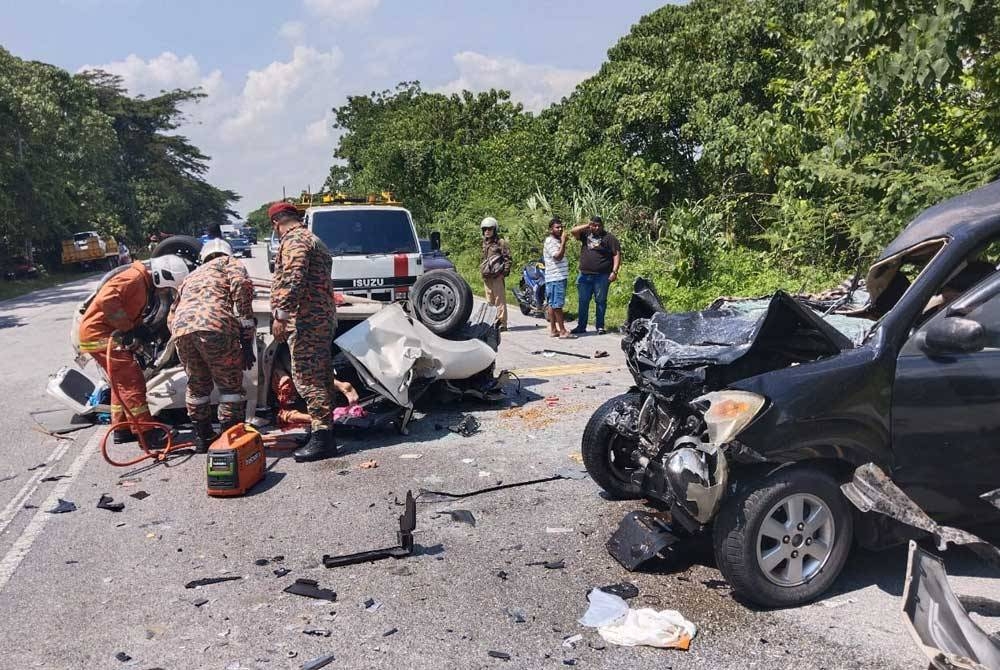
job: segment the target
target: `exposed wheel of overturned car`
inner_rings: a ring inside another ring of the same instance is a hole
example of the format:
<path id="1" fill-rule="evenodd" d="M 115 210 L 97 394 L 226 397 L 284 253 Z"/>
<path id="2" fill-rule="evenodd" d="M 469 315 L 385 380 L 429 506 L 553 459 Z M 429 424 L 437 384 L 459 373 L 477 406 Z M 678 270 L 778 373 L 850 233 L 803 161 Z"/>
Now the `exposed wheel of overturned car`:
<path id="1" fill-rule="evenodd" d="M 634 406 L 637 413 L 641 402 L 641 396 L 637 393 L 629 393 L 614 397 L 602 404 L 593 414 L 584 429 L 581 448 L 584 464 L 589 475 L 611 496 L 616 499 L 637 499 L 642 497 L 641 484 L 632 480 L 632 474 L 638 469 L 632 460 L 632 454 L 638 446 L 636 441 L 630 440 L 611 427 L 608 422 L 608 417 L 620 411 L 622 406 Z"/>
<path id="2" fill-rule="evenodd" d="M 790 607 L 810 602 L 826 591 L 840 574 L 852 545 L 853 533 L 853 516 L 836 480 L 821 469 L 805 466 L 791 466 L 777 471 L 740 489 L 725 502 L 714 522 L 714 546 L 718 567 L 740 597 L 766 607 Z"/>
<path id="3" fill-rule="evenodd" d="M 431 270 L 420 276 L 413 285 L 410 291 L 410 300 L 418 318 L 427 328 L 437 335 L 446 336 L 464 327 L 468 321 L 473 307 L 473 296 L 471 288 L 465 280 L 455 272 L 448 270 Z"/>
<path id="4" fill-rule="evenodd" d="M 194 237 L 185 235 L 175 235 L 166 238 L 159 242 L 153 249 L 151 253 L 151 257 L 159 257 L 174 254 L 181 256 L 191 264 L 197 264 L 199 254 L 202 244 L 200 240 Z"/>

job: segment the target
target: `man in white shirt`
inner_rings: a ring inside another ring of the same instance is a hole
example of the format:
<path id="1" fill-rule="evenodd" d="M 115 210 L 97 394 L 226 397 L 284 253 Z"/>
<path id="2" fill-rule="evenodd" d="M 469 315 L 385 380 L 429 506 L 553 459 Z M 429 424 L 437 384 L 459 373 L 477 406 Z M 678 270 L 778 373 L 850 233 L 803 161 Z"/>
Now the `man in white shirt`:
<path id="1" fill-rule="evenodd" d="M 546 238 L 543 245 L 543 257 L 546 275 L 545 279 L 546 299 L 548 307 L 548 319 L 550 326 L 550 336 L 562 339 L 575 339 L 575 335 L 568 332 L 564 322 L 564 312 L 568 275 L 568 262 L 565 255 L 568 236 L 561 221 L 558 217 L 553 217 L 549 223 L 550 234 Z"/>

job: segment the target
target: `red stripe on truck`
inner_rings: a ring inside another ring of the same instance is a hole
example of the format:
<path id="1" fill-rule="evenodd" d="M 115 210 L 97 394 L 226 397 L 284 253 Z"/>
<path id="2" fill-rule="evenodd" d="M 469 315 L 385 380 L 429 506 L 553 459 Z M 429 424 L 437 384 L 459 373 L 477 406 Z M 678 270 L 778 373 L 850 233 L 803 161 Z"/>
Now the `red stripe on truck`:
<path id="1" fill-rule="evenodd" d="M 409 275 L 408 268 L 409 262 L 406 254 L 398 254 L 394 256 L 394 277 L 404 277 Z"/>

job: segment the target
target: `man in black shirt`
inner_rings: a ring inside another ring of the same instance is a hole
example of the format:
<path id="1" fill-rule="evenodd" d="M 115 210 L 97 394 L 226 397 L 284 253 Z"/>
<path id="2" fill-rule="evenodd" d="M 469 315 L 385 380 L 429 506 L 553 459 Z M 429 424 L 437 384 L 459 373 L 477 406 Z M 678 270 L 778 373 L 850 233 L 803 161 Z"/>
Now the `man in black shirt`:
<path id="1" fill-rule="evenodd" d="M 572 332 L 576 334 L 583 334 L 587 328 L 591 298 L 596 303 L 595 322 L 598 334 L 605 334 L 605 317 L 609 284 L 617 280 L 621 259 L 620 245 L 615 236 L 604 229 L 603 221 L 600 216 L 592 216 L 589 223 L 574 227 L 570 233 L 582 243 L 577 284 L 578 290 L 578 324 Z"/>

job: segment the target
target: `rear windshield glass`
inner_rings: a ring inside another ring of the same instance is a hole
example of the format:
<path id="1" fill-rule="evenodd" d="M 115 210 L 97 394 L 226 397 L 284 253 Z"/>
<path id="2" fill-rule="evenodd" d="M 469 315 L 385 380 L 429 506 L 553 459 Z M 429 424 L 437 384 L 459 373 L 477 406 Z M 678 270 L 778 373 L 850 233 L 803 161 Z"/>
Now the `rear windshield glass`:
<path id="1" fill-rule="evenodd" d="M 323 241 L 333 255 L 358 255 L 383 254 L 418 253 L 417 241 L 414 237 L 411 225 L 405 212 L 398 210 L 354 210 L 346 208 L 335 210 L 321 211 L 312 213 L 312 232 Z"/>

